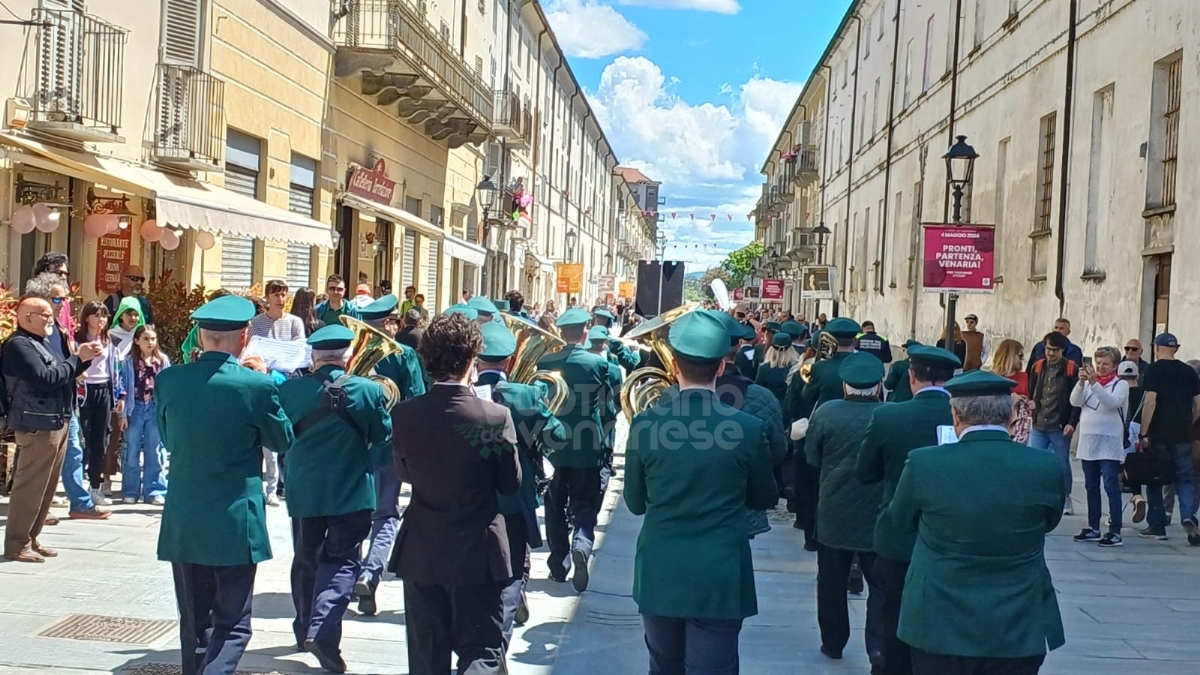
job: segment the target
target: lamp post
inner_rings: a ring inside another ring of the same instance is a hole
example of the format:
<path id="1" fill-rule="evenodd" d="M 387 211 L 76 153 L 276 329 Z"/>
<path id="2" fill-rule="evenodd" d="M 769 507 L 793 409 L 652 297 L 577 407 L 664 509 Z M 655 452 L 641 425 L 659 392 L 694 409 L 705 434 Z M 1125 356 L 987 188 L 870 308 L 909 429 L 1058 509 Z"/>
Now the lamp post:
<path id="1" fill-rule="evenodd" d="M 482 207 L 482 239 L 480 243 L 490 250 L 494 248 L 489 243 L 490 227 L 489 213 L 495 202 L 498 190 L 489 175 L 485 175 L 482 181 L 478 184 L 476 189 L 479 201 Z M 490 281 L 489 269 L 494 263 L 493 255 L 488 255 L 480 272 L 480 292 L 490 297 L 494 297 L 488 285 Z"/>
<path id="2" fill-rule="evenodd" d="M 574 256 L 575 244 L 579 235 L 575 228 L 570 228 L 565 235 L 565 241 L 567 249 L 567 260 L 574 263 Z"/>
<path id="3" fill-rule="evenodd" d="M 817 253 L 817 260 L 818 264 L 823 265 L 825 261 L 825 251 L 828 239 L 832 232 L 825 224 L 822 220 L 817 227 L 813 229 L 813 233 L 816 237 Z M 815 300 L 814 311 L 815 316 L 820 314 L 820 300 Z M 801 280 L 801 297 L 803 297 L 803 277 Z"/>
<path id="4" fill-rule="evenodd" d="M 960 135 L 956 137 L 956 142 L 943 157 L 947 170 L 947 182 L 953 197 L 951 222 L 957 226 L 962 224 L 962 202 L 965 188 L 972 181 L 974 164 L 980 155 L 966 141 L 966 136 Z M 953 352 L 955 318 L 958 295 L 952 292 L 946 294 L 945 348 Z"/>

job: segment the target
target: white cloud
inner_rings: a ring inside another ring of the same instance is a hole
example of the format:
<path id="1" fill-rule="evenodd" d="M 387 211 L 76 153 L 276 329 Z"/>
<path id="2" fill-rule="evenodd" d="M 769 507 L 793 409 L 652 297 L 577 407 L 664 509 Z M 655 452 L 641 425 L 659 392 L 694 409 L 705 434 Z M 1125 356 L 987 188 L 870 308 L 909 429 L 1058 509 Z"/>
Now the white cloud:
<path id="1" fill-rule="evenodd" d="M 668 199 L 663 227 L 669 236 L 668 256 L 690 261 L 689 270 L 703 269 L 720 262 L 727 253 L 750 242 L 755 227 L 746 218 L 761 193 L 762 176 L 757 173 L 803 85 L 756 76 L 739 85 L 721 87 L 730 104 L 690 103 L 671 93 L 668 79 L 657 65 L 643 57 L 619 57 L 603 71 L 597 91 L 587 93 L 592 106 L 624 164 L 637 167 L 653 179 L 663 182 L 663 194 Z"/>
<path id="2" fill-rule="evenodd" d="M 546 14 L 564 53 L 569 57 L 575 58 L 596 59 L 640 49 L 649 37 L 643 31 L 610 6 L 591 0 L 553 0 L 547 4 Z"/>
<path id="3" fill-rule="evenodd" d="M 705 11 L 731 15 L 736 14 L 741 10 L 738 0 L 618 0 L 619 5 L 645 7 L 661 9 L 675 9 Z"/>

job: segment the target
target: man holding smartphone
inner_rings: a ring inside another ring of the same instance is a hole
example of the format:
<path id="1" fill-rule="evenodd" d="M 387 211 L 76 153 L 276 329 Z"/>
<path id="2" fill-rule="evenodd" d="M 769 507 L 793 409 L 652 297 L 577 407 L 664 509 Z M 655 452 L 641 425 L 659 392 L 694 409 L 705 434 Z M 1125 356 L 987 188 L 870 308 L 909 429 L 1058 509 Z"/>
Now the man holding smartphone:
<path id="1" fill-rule="evenodd" d="M 1051 450 L 1058 455 L 1062 469 L 1065 495 L 1064 515 L 1073 515 L 1073 503 L 1070 495 L 1073 481 L 1070 459 L 1070 439 L 1074 432 L 1080 416 L 1080 409 L 1071 405 L 1069 397 L 1079 378 L 1079 368 L 1066 355 L 1070 343 L 1065 336 L 1057 331 L 1046 334 L 1042 342 L 1044 357 L 1034 362 L 1030 369 L 1030 398 L 1034 406 L 1032 428 L 1028 444 L 1034 448 Z"/>

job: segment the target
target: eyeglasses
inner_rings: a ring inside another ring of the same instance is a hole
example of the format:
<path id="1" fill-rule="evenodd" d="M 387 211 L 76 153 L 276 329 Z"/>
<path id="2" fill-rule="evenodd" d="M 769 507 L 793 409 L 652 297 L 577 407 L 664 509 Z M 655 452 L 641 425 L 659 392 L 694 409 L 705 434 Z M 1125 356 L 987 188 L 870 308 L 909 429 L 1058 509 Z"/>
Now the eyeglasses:
<path id="1" fill-rule="evenodd" d="M 55 305 L 59 305 L 63 303 L 66 298 L 60 297 L 53 297 L 55 298 L 51 298 L 51 300 Z"/>
<path id="2" fill-rule="evenodd" d="M 1142 351 L 1142 348 L 1138 347 L 1131 346 L 1127 346 L 1123 349 L 1127 352 L 1137 352 Z"/>
<path id="3" fill-rule="evenodd" d="M 344 287 L 334 287 L 332 286 L 327 288 L 327 291 L 333 293 L 344 293 L 347 289 Z"/>
<path id="4" fill-rule="evenodd" d="M 130 280 L 139 283 L 145 282 L 145 276 L 132 276 L 132 275 L 126 277 Z"/>
<path id="5" fill-rule="evenodd" d="M 53 314 L 49 313 L 40 313 L 30 312 L 26 314 L 27 318 L 30 317 L 37 317 L 47 321 L 53 320 Z"/>

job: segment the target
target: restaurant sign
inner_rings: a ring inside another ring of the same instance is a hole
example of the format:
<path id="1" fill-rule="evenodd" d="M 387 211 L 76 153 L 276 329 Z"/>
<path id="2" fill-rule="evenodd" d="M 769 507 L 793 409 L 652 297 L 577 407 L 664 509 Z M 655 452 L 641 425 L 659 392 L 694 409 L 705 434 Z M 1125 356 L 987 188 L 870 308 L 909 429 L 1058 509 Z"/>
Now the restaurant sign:
<path id="1" fill-rule="evenodd" d="M 391 205 L 397 183 L 386 176 L 386 165 L 383 159 L 377 159 L 372 168 L 357 166 L 353 168 L 347 181 L 346 192 L 380 204 Z"/>

